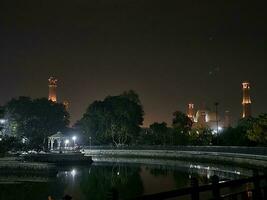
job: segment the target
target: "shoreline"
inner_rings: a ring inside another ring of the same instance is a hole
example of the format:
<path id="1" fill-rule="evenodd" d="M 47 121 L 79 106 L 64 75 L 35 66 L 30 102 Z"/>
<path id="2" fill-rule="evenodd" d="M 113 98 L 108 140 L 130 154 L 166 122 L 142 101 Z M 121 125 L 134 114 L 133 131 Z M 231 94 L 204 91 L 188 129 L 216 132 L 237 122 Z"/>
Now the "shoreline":
<path id="1" fill-rule="evenodd" d="M 227 165 L 244 167 L 249 168 L 261 168 L 267 169 L 267 156 L 261 155 L 242 154 L 234 153 L 210 152 L 183 151 L 167 150 L 102 150 L 98 150 L 94 149 L 94 150 L 85 149 L 84 151 L 86 156 L 91 156 L 94 158 L 108 157 L 109 158 L 149 158 L 165 160 L 173 160 L 188 161 L 192 161 L 202 163 L 207 163 Z"/>

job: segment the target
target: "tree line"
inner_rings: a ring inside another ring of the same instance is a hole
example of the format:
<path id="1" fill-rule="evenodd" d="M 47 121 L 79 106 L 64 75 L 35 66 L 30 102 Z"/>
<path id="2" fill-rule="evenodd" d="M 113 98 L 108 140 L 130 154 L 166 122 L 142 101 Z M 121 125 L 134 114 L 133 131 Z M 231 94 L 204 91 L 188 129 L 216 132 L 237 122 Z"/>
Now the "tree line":
<path id="1" fill-rule="evenodd" d="M 172 123 L 169 128 L 165 122 L 156 122 L 152 124 L 147 128 L 142 127 L 144 117 L 144 113 L 142 105 L 137 93 L 133 91 L 129 91 L 117 96 L 109 96 L 102 101 L 96 101 L 89 105 L 89 106 L 82 118 L 76 125 L 84 135 L 87 138 L 91 138 L 94 145 L 112 145 L 116 146 L 131 145 L 216 145 L 261 146 L 267 146 L 267 114 L 260 115 L 259 117 L 241 119 L 235 127 L 228 127 L 218 134 L 214 134 L 214 131 L 207 127 L 193 127 L 193 122 L 187 115 L 179 111 L 174 112 Z"/>
<path id="2" fill-rule="evenodd" d="M 193 128 L 193 122 L 183 113 L 179 111 L 174 112 L 172 123 L 169 128 L 165 122 L 156 122 L 152 124 L 147 128 L 142 127 L 144 119 L 144 110 L 138 95 L 135 91 L 130 90 L 116 96 L 109 96 L 102 100 L 91 103 L 82 117 L 74 126 L 75 130 L 79 132 L 85 144 L 90 142 L 94 145 L 112 145 L 118 147 L 126 145 L 229 145 L 252 146 L 267 146 L 267 114 L 263 114 L 255 118 L 247 118 L 240 120 L 236 126 L 225 129 L 222 133 L 214 135 L 211 129 L 204 127 Z M 63 104 L 55 103 L 44 98 L 38 99 L 32 99 L 28 97 L 20 97 L 16 99 L 12 99 L 6 104 L 0 108 L 0 117 L 1 121 L 0 132 L 0 148 L 3 151 L 17 145 L 18 148 L 44 149 L 47 145 L 47 138 L 59 131 L 63 133 L 68 130 L 69 120 L 70 116 Z M 23 140 L 24 145 L 20 144 Z"/>
<path id="3" fill-rule="evenodd" d="M 63 104 L 55 103 L 44 98 L 36 99 L 32 99 L 28 97 L 20 97 L 16 99 L 12 99 L 5 105 L 0 109 L 0 118 L 2 121 L 0 130 L 1 140 L 0 145 L 8 149 L 13 148 L 11 149 L 17 148 L 21 149 L 21 146 L 25 148 L 34 149 L 42 149 L 47 146 L 47 140 L 49 136 L 57 132 L 66 130 L 69 123 L 69 114 L 66 110 Z M 23 143 L 24 145 L 20 145 Z"/>

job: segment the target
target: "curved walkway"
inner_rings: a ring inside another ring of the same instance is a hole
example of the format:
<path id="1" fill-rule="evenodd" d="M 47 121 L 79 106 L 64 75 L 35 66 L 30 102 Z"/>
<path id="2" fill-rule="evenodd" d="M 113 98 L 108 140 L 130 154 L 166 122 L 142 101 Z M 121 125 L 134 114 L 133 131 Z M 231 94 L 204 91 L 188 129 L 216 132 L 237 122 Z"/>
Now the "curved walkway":
<path id="1" fill-rule="evenodd" d="M 96 157 L 106 156 L 109 157 L 136 157 L 157 158 L 164 159 L 187 160 L 191 160 L 201 162 L 207 162 L 225 164 L 234 164 L 251 166 L 262 167 L 267 168 L 267 156 L 265 155 L 242 154 L 240 153 L 217 152 L 197 151 L 190 151 L 168 150 L 118 150 L 104 149 L 106 150 L 96 149 L 91 150 L 89 149 L 85 149 L 85 154 L 89 156 Z"/>

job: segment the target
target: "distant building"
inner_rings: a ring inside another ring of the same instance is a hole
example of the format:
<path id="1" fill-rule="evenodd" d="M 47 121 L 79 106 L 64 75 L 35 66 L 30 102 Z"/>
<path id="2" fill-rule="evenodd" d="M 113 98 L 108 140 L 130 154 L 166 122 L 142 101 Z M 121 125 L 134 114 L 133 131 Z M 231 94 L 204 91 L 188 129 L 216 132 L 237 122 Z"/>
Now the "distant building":
<path id="1" fill-rule="evenodd" d="M 52 76 L 48 79 L 48 86 L 49 90 L 48 95 L 48 100 L 49 100 L 56 103 L 57 101 L 58 103 L 57 94 L 57 85 L 58 79 Z M 61 102 L 64 106 L 67 111 L 69 110 L 70 106 L 70 102 L 67 100 L 63 100 L 65 101 Z"/>
<path id="2" fill-rule="evenodd" d="M 71 103 L 67 100 L 65 100 L 63 101 L 63 105 L 64 105 L 66 110 L 69 110 L 70 104 Z"/>
<path id="3" fill-rule="evenodd" d="M 252 115 L 251 110 L 251 103 L 250 92 L 249 94 L 250 90 L 250 83 L 248 82 L 244 82 L 242 83 L 243 95 L 243 102 L 242 100 L 243 111 L 242 118 L 246 118 L 251 116 Z"/>
<path id="4" fill-rule="evenodd" d="M 198 110 L 195 112 L 194 104 L 189 102 L 187 110 L 187 115 L 193 122 L 193 128 L 204 127 L 212 129 L 215 132 L 219 132 L 224 128 L 230 127 L 231 125 L 230 111 L 225 111 L 223 118 L 217 113 L 213 112 L 208 109 L 202 109 Z M 242 105 L 243 109 L 242 116 L 242 118 L 244 118 L 252 116 L 251 107 L 250 87 L 250 83 L 246 81 L 242 83 L 243 98 Z"/>
<path id="5" fill-rule="evenodd" d="M 194 104 L 193 103 L 189 103 L 188 106 L 187 115 L 193 122 L 194 120 L 195 111 L 194 108 Z"/>
<path id="6" fill-rule="evenodd" d="M 57 82 L 58 81 L 55 77 L 51 77 L 48 79 L 49 85 L 48 83 L 49 91 L 48 100 L 50 100 L 54 102 L 57 102 L 57 92 L 56 94 Z"/>
<path id="7" fill-rule="evenodd" d="M 193 125 L 192 128 L 208 128 L 212 129 L 214 133 L 220 132 L 221 131 L 225 128 L 229 127 L 231 125 L 230 122 L 229 111 L 226 111 L 225 114 L 224 118 L 223 118 L 218 114 L 208 109 L 200 109 L 195 112 L 194 109 L 194 104 L 190 103 L 189 102 L 188 107 L 187 116 L 193 121 Z"/>

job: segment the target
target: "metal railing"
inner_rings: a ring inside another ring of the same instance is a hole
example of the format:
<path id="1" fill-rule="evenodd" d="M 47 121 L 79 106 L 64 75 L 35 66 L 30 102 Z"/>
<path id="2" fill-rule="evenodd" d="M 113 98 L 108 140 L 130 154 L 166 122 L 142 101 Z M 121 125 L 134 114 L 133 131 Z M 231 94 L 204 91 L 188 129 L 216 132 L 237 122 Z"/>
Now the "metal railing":
<path id="1" fill-rule="evenodd" d="M 154 194 L 140 196 L 129 199 L 130 200 L 165 200 L 173 198 L 178 199 L 183 196 L 188 196 L 188 199 L 193 200 L 200 200 L 200 194 L 206 192 L 210 192 L 212 197 L 208 200 L 235 200 L 239 199 L 250 200 L 263 200 L 267 199 L 267 175 L 259 175 L 256 173 L 253 177 L 249 178 L 220 182 L 219 177 L 215 175 L 211 178 L 212 182 L 211 184 L 199 186 L 199 181 L 195 178 L 191 178 L 191 187 L 178 189 L 176 190 Z M 243 187 L 251 183 L 252 187 L 251 188 L 247 188 L 241 191 L 231 192 L 226 193 L 222 194 L 221 190 L 227 188 Z M 109 195 L 108 199 L 117 200 L 121 199 L 119 194 L 116 189 L 112 189 L 111 193 Z"/>

